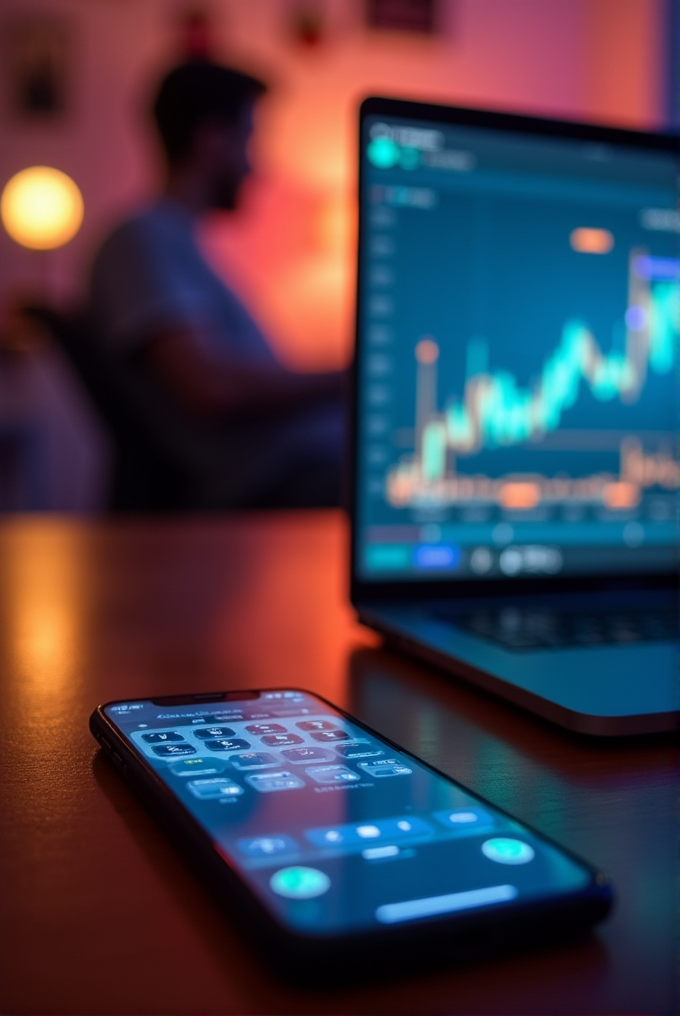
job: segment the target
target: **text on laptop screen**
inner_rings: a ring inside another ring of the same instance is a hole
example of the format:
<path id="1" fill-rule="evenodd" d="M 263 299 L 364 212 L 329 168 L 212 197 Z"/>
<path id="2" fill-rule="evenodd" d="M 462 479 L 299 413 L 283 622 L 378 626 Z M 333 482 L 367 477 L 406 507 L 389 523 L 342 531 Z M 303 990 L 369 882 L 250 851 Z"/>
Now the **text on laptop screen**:
<path id="1" fill-rule="evenodd" d="M 492 129 L 370 116 L 363 124 L 358 329 L 357 538 L 355 568 L 363 581 L 474 578 L 668 570 L 676 549 L 676 501 L 680 477 L 677 455 L 677 347 L 680 310 L 678 159 L 670 152 Z"/>

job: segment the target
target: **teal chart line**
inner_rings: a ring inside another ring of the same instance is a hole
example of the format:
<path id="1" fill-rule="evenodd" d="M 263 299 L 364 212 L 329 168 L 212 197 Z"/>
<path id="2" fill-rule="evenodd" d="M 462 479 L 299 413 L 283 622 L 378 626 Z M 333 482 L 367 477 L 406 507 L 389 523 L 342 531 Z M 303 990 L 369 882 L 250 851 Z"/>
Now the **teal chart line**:
<path id="1" fill-rule="evenodd" d="M 643 490 L 655 486 L 671 491 L 680 488 L 680 468 L 670 438 L 653 450 L 646 449 L 635 433 L 626 434 L 619 443 L 618 468 L 613 472 L 600 471 L 590 476 L 568 476 L 562 471 L 552 477 L 536 473 L 515 473 L 497 477 L 457 472 L 457 458 L 471 456 L 483 449 L 519 445 L 531 441 L 537 446 L 546 435 L 559 429 L 564 414 L 577 403 L 584 386 L 602 403 L 616 399 L 629 406 L 638 401 L 650 374 L 667 375 L 674 371 L 676 346 L 680 332 L 680 260 L 654 257 L 639 249 L 630 252 L 624 349 L 602 350 L 587 323 L 574 318 L 565 322 L 558 346 L 544 362 L 535 384 L 523 388 L 509 371 L 489 371 L 487 342 L 477 338 L 468 343 L 466 375 L 462 396 L 450 398 L 442 412 L 437 407 L 437 364 L 440 349 L 433 337 L 422 337 L 414 349 L 417 362 L 415 439 L 413 452 L 404 456 L 386 473 L 385 496 L 391 506 L 494 504 L 516 511 L 532 510 L 539 505 L 561 504 L 602 505 L 613 511 L 630 511 L 639 504 Z"/>
<path id="2" fill-rule="evenodd" d="M 564 413 L 576 404 L 584 382 L 597 400 L 605 402 L 617 398 L 628 404 L 638 400 L 649 371 L 662 376 L 673 369 L 680 314 L 680 262 L 667 258 L 655 258 L 633 251 L 630 262 L 625 351 L 602 352 L 587 323 L 574 319 L 565 323 L 559 345 L 544 364 L 536 384 L 523 389 L 509 371 L 487 372 L 488 349 L 484 340 L 472 340 L 468 347 L 467 376 L 462 399 L 452 399 L 441 414 L 435 409 L 437 345 L 431 338 L 422 339 L 415 348 L 419 370 L 416 415 L 416 452 L 422 481 L 435 481 L 445 473 L 447 450 L 468 456 L 481 449 L 520 444 L 558 429 Z"/>

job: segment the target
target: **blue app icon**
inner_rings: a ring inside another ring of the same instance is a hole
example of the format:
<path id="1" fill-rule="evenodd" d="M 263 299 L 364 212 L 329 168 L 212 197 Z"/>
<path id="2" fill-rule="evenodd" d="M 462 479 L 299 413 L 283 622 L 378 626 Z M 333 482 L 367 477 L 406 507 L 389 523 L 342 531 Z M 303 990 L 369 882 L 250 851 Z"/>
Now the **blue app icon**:
<path id="1" fill-rule="evenodd" d="M 305 772 L 317 782 L 321 784 L 343 784 L 361 781 L 361 775 L 344 766 L 340 765 L 328 765 L 308 768 Z"/>
<path id="2" fill-rule="evenodd" d="M 230 798 L 241 796 L 244 792 L 242 787 L 228 778 L 217 777 L 190 781 L 187 785 L 192 794 L 199 799 L 207 799 Z"/>
<path id="3" fill-rule="evenodd" d="M 347 759 L 363 759 L 381 756 L 385 754 L 383 750 L 367 742 L 352 741 L 336 745 L 335 750 L 338 754 Z"/>
<path id="4" fill-rule="evenodd" d="M 267 857 L 285 853 L 297 852 L 298 846 L 294 839 L 286 835 L 273 835 L 271 836 L 261 836 L 239 840 L 237 845 L 240 852 L 247 856 L 257 858 Z"/>
<path id="5" fill-rule="evenodd" d="M 306 784 L 301 778 L 288 771 L 282 770 L 270 771 L 252 774 L 246 778 L 253 788 L 261 793 L 269 793 L 303 788 Z"/>
<path id="6" fill-rule="evenodd" d="M 408 775 L 412 774 L 412 770 L 397 758 L 389 758 L 374 761 L 373 763 L 361 762 L 357 766 L 371 776 L 379 778 Z"/>
<path id="7" fill-rule="evenodd" d="M 222 739 L 208 740 L 203 743 L 205 748 L 215 752 L 243 750 L 251 747 L 250 743 L 244 739 L 238 738 L 220 738 Z"/>
<path id="8" fill-rule="evenodd" d="M 445 826 L 450 829 L 454 829 L 461 832 L 474 831 L 482 827 L 493 825 L 493 817 L 481 808 L 471 807 L 469 808 L 461 808 L 435 812 L 434 817 Z"/>
<path id="9" fill-rule="evenodd" d="M 186 743 L 182 744 L 162 744 L 154 746 L 152 749 L 155 754 L 162 757 L 170 757 L 196 754 L 196 748 Z"/>
<path id="10" fill-rule="evenodd" d="M 201 740 L 205 740 L 215 738 L 228 738 L 233 736 L 235 732 L 232 728 L 224 726 L 213 726 L 207 728 L 194 730 L 194 735 Z"/>
<path id="11" fill-rule="evenodd" d="M 243 770 L 262 768 L 279 765 L 279 761 L 273 754 L 264 752 L 252 752 L 231 756 L 229 760 L 232 765 L 238 769 Z"/>
<path id="12" fill-rule="evenodd" d="M 142 735 L 143 740 L 150 744 L 172 742 L 181 742 L 186 739 L 179 733 L 175 731 L 170 732 L 165 731 L 163 732 L 155 732 L 147 733 Z"/>

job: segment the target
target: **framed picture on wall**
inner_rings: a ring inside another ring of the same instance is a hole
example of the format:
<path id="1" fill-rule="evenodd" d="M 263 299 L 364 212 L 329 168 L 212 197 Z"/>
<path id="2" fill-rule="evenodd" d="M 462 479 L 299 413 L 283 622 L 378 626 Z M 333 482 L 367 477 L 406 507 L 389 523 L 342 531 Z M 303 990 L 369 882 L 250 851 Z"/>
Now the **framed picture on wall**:
<path id="1" fill-rule="evenodd" d="M 668 0 L 668 59 L 667 63 L 668 71 L 668 119 L 670 124 L 676 131 L 680 131 L 680 0 Z"/>
<path id="2" fill-rule="evenodd" d="M 6 92 L 12 118 L 45 120 L 60 117 L 67 112 L 70 104 L 70 75 L 73 45 L 71 25 L 68 20 L 52 15 L 11 19 L 2 25 L 3 63 L 6 76 Z"/>
<path id="3" fill-rule="evenodd" d="M 439 30 L 439 0 L 365 0 L 365 23 L 368 28 L 415 33 L 423 35 L 435 35 Z"/>

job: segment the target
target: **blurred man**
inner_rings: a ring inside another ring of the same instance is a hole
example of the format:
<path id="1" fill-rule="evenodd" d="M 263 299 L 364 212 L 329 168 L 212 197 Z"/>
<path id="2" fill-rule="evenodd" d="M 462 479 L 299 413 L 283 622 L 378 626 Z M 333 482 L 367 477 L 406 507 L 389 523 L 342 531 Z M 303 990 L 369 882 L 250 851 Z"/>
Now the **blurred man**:
<path id="1" fill-rule="evenodd" d="M 128 384 L 143 424 L 173 461 L 183 489 L 180 504 L 197 509 L 338 504 L 342 431 L 341 374 L 297 374 L 280 366 L 249 311 L 207 264 L 195 240 L 198 219 L 214 210 L 232 211 L 236 207 L 241 186 L 249 173 L 248 145 L 252 130 L 254 107 L 266 90 L 263 83 L 248 75 L 202 59 L 176 67 L 162 80 L 152 110 L 166 160 L 166 178 L 160 199 L 115 230 L 95 257 L 90 286 L 90 312 L 98 339 Z"/>

